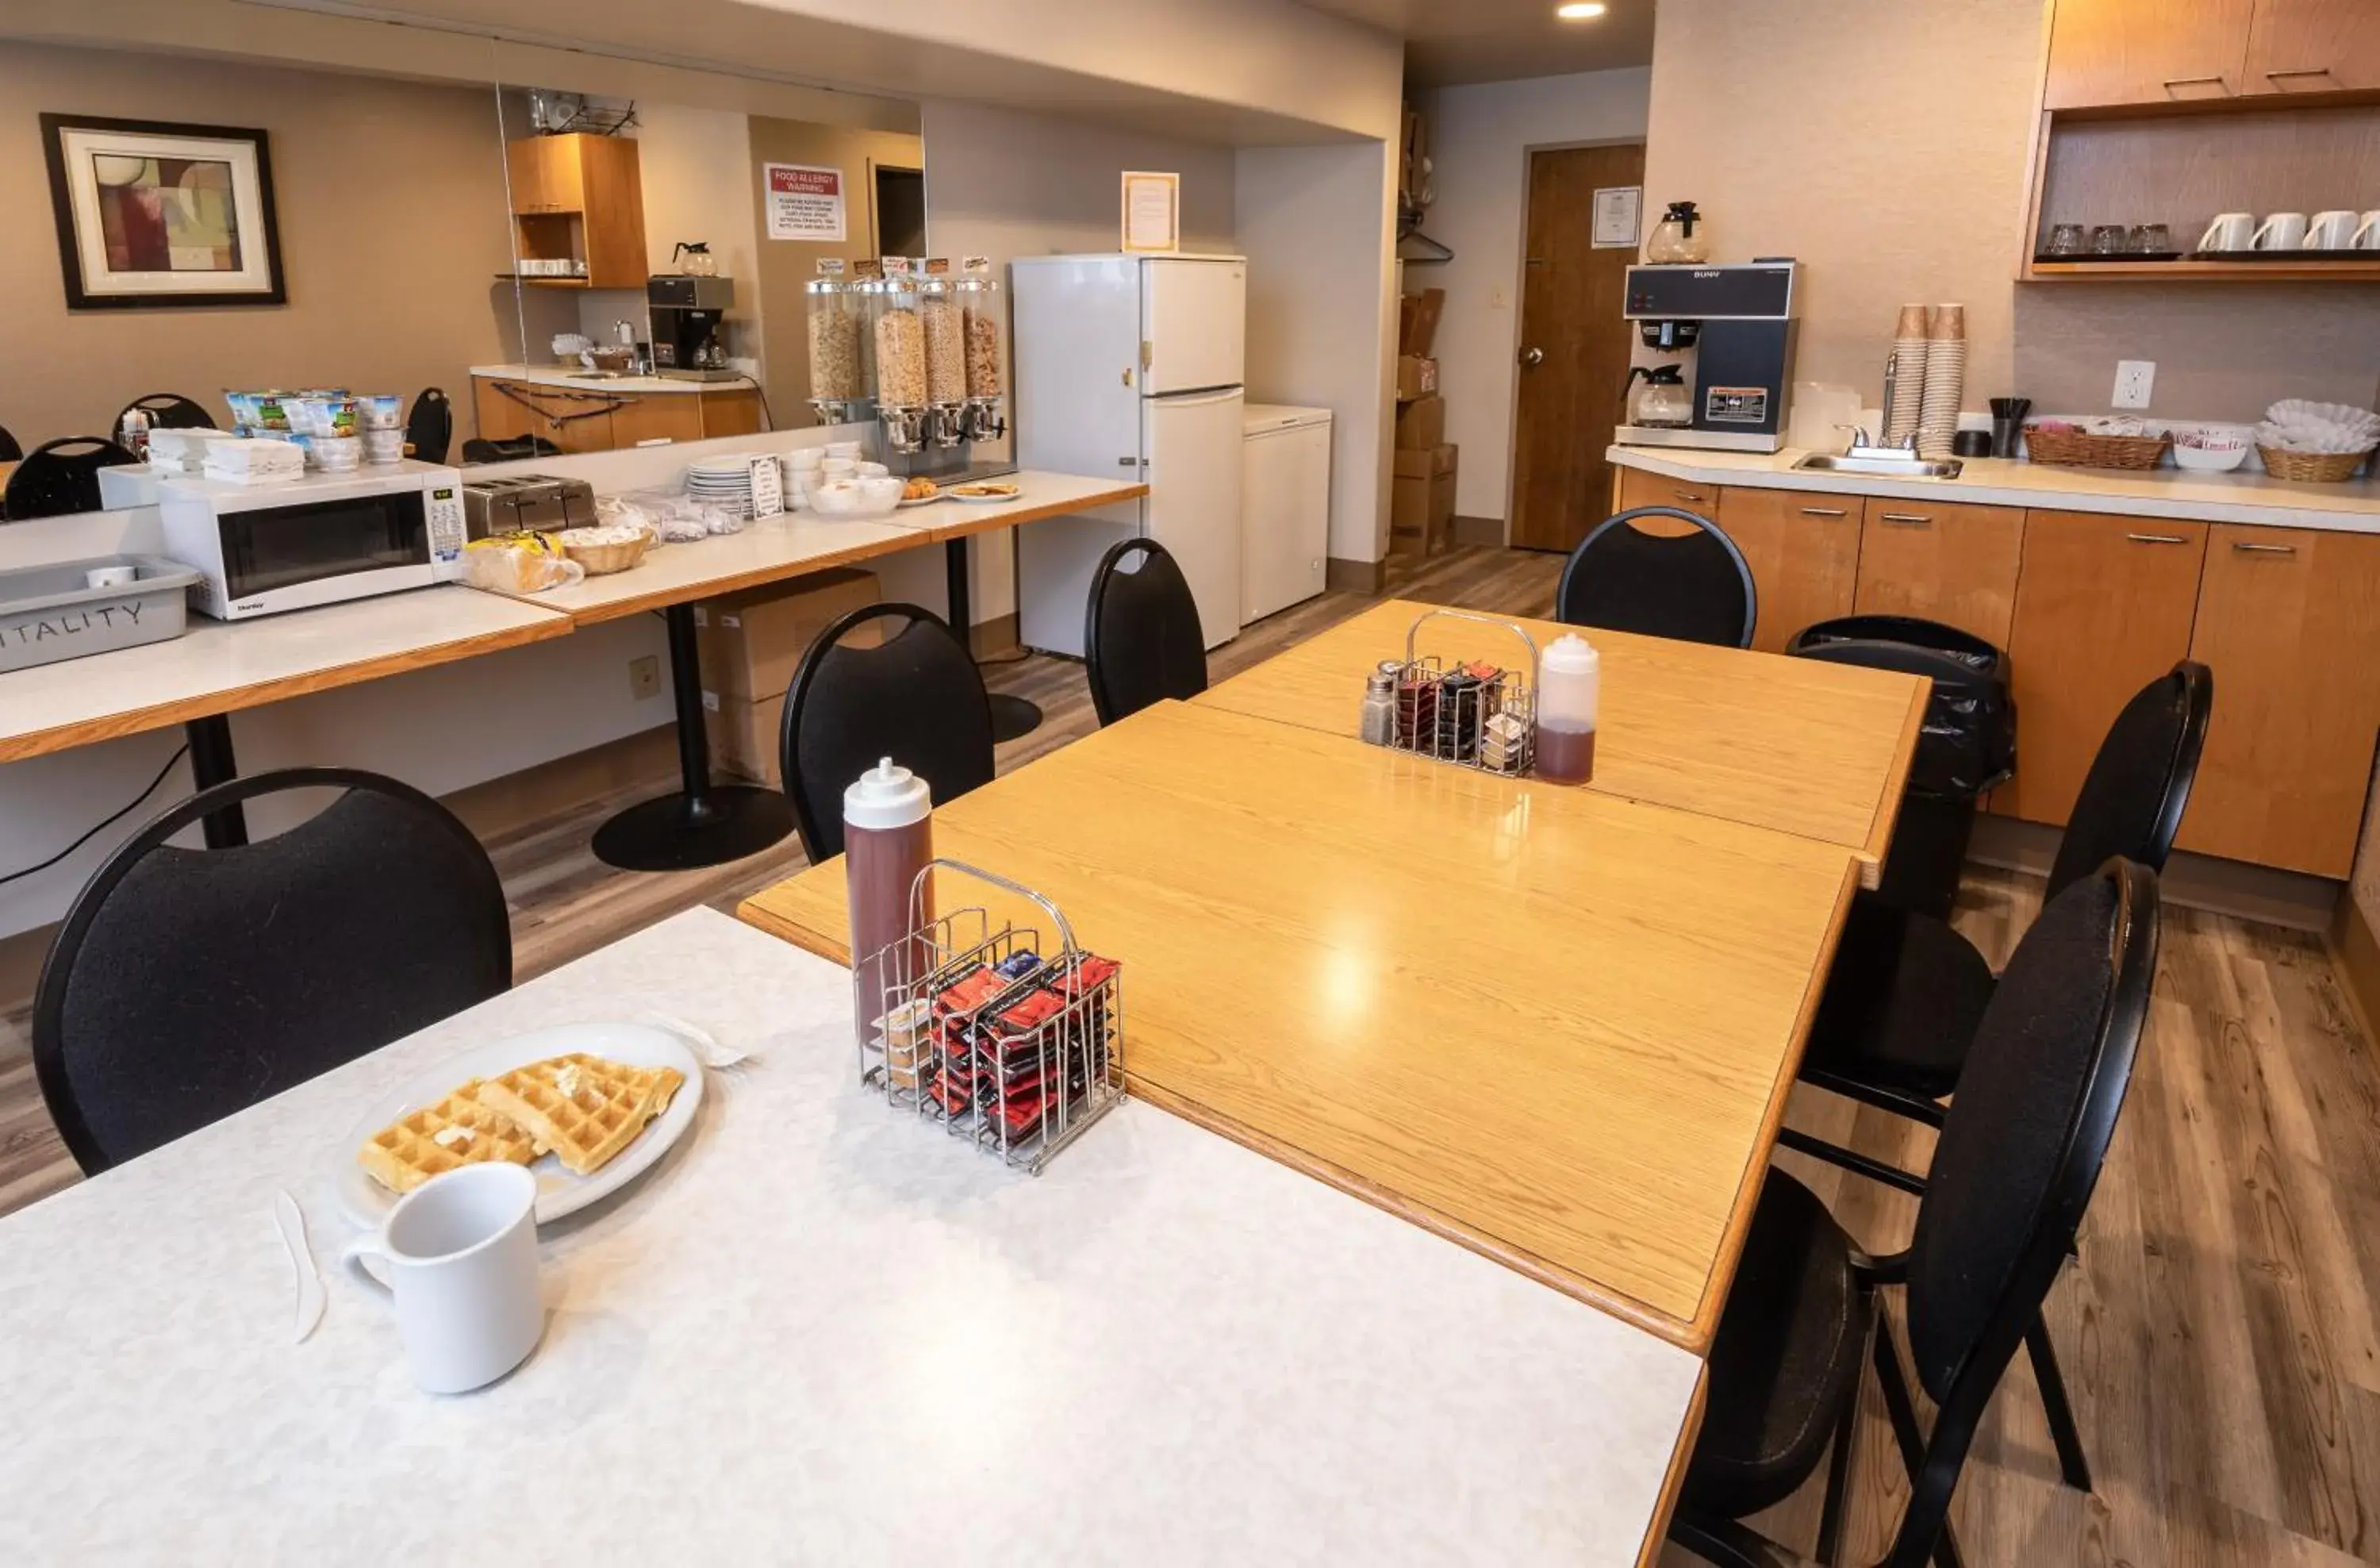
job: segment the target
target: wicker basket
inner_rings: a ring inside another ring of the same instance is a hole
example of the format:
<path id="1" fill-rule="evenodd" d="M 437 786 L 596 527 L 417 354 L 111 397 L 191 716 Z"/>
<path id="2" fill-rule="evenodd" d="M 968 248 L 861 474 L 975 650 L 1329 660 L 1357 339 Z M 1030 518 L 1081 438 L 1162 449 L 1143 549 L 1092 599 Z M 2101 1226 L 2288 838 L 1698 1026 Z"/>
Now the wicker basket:
<path id="1" fill-rule="evenodd" d="M 608 575 L 630 569 L 638 565 L 652 542 L 650 535 L 641 535 L 637 539 L 621 542 L 588 545 L 564 541 L 563 548 L 568 558 L 577 563 L 589 576 Z"/>
<path id="2" fill-rule="evenodd" d="M 2051 465 L 2143 470 L 2155 468 L 2172 444 L 2169 435 L 2130 437 L 2095 434 L 2026 427 L 2027 454 L 2032 462 Z"/>
<path id="3" fill-rule="evenodd" d="M 2350 479 L 2370 456 L 2371 452 L 2335 454 L 2302 453 L 2259 445 L 2258 452 L 2270 476 L 2285 480 L 2322 482 L 2341 482 Z"/>

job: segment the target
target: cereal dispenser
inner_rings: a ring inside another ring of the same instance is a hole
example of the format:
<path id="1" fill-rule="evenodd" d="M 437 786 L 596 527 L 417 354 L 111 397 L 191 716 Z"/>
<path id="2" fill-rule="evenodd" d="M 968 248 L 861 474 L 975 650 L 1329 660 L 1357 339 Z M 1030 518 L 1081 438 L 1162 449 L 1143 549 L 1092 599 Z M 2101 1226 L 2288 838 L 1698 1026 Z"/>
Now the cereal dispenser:
<path id="1" fill-rule="evenodd" d="M 944 480 L 977 473 L 973 444 L 1004 436 L 995 296 L 988 259 L 970 258 L 966 274 L 953 277 L 948 261 L 884 258 L 881 281 L 866 286 L 875 365 L 874 390 L 885 463 L 897 475 Z M 979 307 L 983 325 L 974 325 L 969 308 Z"/>
<path id="2" fill-rule="evenodd" d="M 991 275 L 989 258 L 972 256 L 965 260 L 963 273 L 953 286 L 963 316 L 965 383 L 965 433 L 970 441 L 994 441 L 1006 435 L 1004 414 L 1005 383 L 1002 354 L 1002 305 L 997 280 Z"/>
<path id="3" fill-rule="evenodd" d="M 867 302 L 861 280 L 845 277 L 845 262 L 837 257 L 819 261 L 817 277 L 806 286 L 809 364 L 809 400 L 821 425 L 857 422 L 872 418 L 871 357 L 868 352 Z"/>

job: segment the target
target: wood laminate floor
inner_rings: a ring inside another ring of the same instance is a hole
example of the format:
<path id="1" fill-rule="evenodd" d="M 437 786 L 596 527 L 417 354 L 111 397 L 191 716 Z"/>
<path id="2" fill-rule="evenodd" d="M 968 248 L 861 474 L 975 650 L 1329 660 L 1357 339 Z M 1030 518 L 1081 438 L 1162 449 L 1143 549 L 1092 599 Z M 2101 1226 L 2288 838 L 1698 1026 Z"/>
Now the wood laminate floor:
<path id="1" fill-rule="evenodd" d="M 2080 1248 L 2047 1309 L 2099 1483 L 2089 1497 L 2062 1487 L 2027 1366 L 2017 1359 L 1979 1437 L 1953 1510 L 1968 1562 L 2013 1568 L 2123 1564 L 2140 1568 L 2380 1563 L 2380 1071 L 2316 937 L 2200 912 L 2168 907 L 2152 1016 L 2134 1085 Z M 795 845 L 714 871 L 662 876 L 619 872 L 594 861 L 587 843 L 597 822 L 670 782 L 657 776 L 491 845 L 514 906 L 517 974 L 526 978 L 696 903 L 723 909 L 803 864 Z M 77 1179 L 42 1109 L 25 1047 L 25 998 L 0 999 L 0 1213 Z M 1392 576 L 1391 590 L 1410 598 L 1541 614 L 1551 598 L 1557 557 L 1464 549 Z M 990 669 L 993 686 L 1039 701 L 1050 720 L 1034 735 L 1001 749 L 1005 771 L 1094 727 L 1078 664 L 1037 656 Z M 1846 1561 L 1870 1563 L 1882 1552 L 1907 1489 L 1871 1386 Z M 2010 873 L 1971 875 L 1956 920 L 1998 965 L 2038 909 L 2039 881 Z M 1804 1088 L 1791 1108 L 1794 1124 L 1922 1167 L 1931 1134 Z M 1790 1155 L 1783 1158 L 1878 1250 L 1900 1245 L 1914 1209 L 1911 1201 Z M 1217 678 L 1267 657 L 1369 602 L 1332 593 L 1263 622 L 1211 657 Z M 1763 1521 L 1774 1534 L 1806 1550 L 1815 1526 L 1815 1488 Z"/>

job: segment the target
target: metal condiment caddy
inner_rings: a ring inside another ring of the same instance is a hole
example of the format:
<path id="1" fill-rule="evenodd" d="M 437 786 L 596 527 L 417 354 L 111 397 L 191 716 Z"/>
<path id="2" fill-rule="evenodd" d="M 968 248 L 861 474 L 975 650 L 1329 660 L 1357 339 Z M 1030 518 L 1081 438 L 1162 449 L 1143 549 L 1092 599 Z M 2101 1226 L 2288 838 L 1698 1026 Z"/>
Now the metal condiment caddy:
<path id="1" fill-rule="evenodd" d="M 1385 737 L 1368 737 L 1395 749 L 1503 776 L 1526 775 L 1535 762 L 1538 649 L 1526 629 L 1515 622 L 1458 610 L 1432 609 L 1418 616 L 1408 632 L 1405 659 L 1382 662 L 1377 674 L 1392 681 L 1393 708 Z M 1435 616 L 1463 620 L 1507 630 L 1529 650 L 1526 671 L 1505 669 L 1480 662 L 1448 666 L 1439 656 L 1419 656 L 1416 644 L 1421 627 Z"/>
<path id="2" fill-rule="evenodd" d="M 911 883 L 909 933 L 853 966 L 861 1081 L 889 1100 L 1035 1175 L 1051 1157 L 1123 1098 L 1120 967 L 1080 948 L 1068 920 L 1050 899 L 1006 878 L 952 859 L 930 860 Z M 928 885 L 937 870 L 979 881 L 1029 902 L 1048 917 L 1048 931 L 997 920 L 980 905 L 931 919 L 925 916 Z"/>

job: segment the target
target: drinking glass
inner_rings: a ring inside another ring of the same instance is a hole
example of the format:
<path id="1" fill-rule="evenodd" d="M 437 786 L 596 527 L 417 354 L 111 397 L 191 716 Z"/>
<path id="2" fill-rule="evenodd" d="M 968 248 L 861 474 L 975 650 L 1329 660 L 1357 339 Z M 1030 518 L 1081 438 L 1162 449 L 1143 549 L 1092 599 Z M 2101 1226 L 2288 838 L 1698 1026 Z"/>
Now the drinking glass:
<path id="1" fill-rule="evenodd" d="M 2130 232 L 2122 225 L 2101 225 L 2091 230 L 2091 249 L 2094 254 L 2103 256 L 2123 255 L 2131 249 Z"/>
<path id="2" fill-rule="evenodd" d="M 2082 254 L 2085 249 L 2085 232 L 2082 225 L 2068 223 L 2053 225 L 2044 252 L 2052 256 L 2073 256 Z"/>
<path id="3" fill-rule="evenodd" d="M 2159 254 L 2173 251 L 2174 246 L 2168 225 L 2160 223 L 2136 225 L 2130 233 L 2130 249 L 2134 252 L 2145 254 Z"/>

